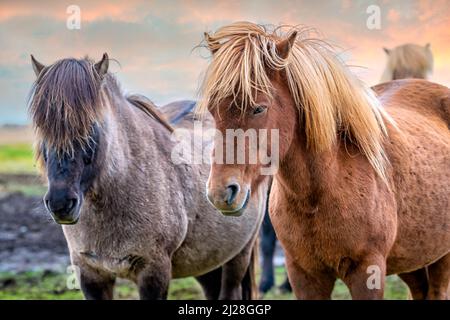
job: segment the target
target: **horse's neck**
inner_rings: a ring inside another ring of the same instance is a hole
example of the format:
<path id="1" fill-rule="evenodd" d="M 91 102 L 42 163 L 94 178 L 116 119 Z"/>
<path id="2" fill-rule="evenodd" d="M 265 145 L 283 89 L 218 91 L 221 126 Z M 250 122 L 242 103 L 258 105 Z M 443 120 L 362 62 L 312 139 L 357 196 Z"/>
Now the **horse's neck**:
<path id="1" fill-rule="evenodd" d="M 125 99 L 105 96 L 104 102 L 108 104 L 104 116 L 105 122 L 104 126 L 106 143 L 105 160 L 98 181 L 97 192 L 107 198 L 128 190 L 132 185 L 136 187 L 133 191 L 136 193 L 143 192 L 144 187 L 148 190 L 149 186 L 158 185 L 158 179 L 173 174 L 176 170 L 170 158 L 171 143 L 170 132 L 155 120 L 129 103 Z"/>
<path id="2" fill-rule="evenodd" d="M 114 171 L 117 173 L 127 170 L 129 164 L 130 152 L 130 146 L 128 143 L 130 132 L 124 128 L 127 125 L 123 122 L 129 110 L 125 100 L 115 96 L 110 91 L 102 91 L 102 102 L 104 105 L 104 111 L 103 128 L 106 145 L 105 160 L 104 167 L 109 171 L 106 173 L 114 175 Z"/>
<path id="3" fill-rule="evenodd" d="M 335 179 L 335 174 L 332 172 L 337 169 L 339 165 L 336 155 L 336 150 L 329 151 L 314 155 L 306 150 L 306 148 L 299 143 L 294 142 L 291 146 L 285 158 L 281 160 L 279 170 L 275 178 L 280 184 L 287 197 L 294 197 L 302 201 L 308 201 L 313 198 L 319 193 L 323 192 L 333 184 Z"/>

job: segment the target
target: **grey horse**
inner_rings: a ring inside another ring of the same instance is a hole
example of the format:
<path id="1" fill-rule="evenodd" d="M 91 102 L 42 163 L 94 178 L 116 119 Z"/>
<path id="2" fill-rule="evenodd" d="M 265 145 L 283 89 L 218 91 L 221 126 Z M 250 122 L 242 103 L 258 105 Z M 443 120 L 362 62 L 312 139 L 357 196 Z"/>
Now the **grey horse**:
<path id="1" fill-rule="evenodd" d="M 112 299 L 115 278 L 125 278 L 137 283 L 140 299 L 167 299 L 170 279 L 193 276 L 199 281 L 207 299 L 249 299 L 254 297 L 254 247 L 258 231 L 264 214 L 266 190 L 262 188 L 255 191 L 245 213 L 240 217 L 231 218 L 223 216 L 210 206 L 203 192 L 209 170 L 209 164 L 196 165 L 172 163 L 171 152 L 177 142 L 173 139 L 171 126 L 161 117 L 155 107 L 142 96 L 124 96 L 116 80 L 108 71 L 108 57 L 105 53 L 101 61 L 95 63 L 88 59 L 62 59 L 49 66 L 45 66 L 32 57 L 32 64 L 37 77 L 30 100 L 30 113 L 36 133 L 36 156 L 43 175 L 48 179 L 48 191 L 44 198 L 45 206 L 56 222 L 61 224 L 69 247 L 72 264 L 79 268 L 81 288 L 86 299 Z"/>

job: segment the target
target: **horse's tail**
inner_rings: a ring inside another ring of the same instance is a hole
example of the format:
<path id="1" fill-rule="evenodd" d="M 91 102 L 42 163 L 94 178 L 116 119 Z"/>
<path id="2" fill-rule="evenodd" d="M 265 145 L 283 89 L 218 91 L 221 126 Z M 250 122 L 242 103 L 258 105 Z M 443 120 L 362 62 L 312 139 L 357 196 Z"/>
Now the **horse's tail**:
<path id="1" fill-rule="evenodd" d="M 242 291 L 242 300 L 254 300 L 258 299 L 258 293 L 256 277 L 256 271 L 258 263 L 258 241 L 255 241 L 250 257 L 250 261 L 243 279 L 241 283 Z"/>

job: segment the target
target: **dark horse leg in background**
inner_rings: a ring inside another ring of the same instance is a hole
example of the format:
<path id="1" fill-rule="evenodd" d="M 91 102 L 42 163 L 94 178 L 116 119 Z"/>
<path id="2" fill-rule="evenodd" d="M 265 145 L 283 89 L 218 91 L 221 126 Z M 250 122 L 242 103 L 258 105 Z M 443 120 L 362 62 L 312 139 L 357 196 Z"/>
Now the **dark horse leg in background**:
<path id="1" fill-rule="evenodd" d="M 251 300 L 256 298 L 256 288 L 254 280 L 255 273 L 254 266 L 254 259 L 256 259 L 256 254 L 254 248 L 255 244 L 251 240 L 241 252 L 232 259 L 220 267 L 203 275 L 196 277 L 197 280 L 201 285 L 205 295 L 208 300 Z"/>
<path id="2" fill-rule="evenodd" d="M 262 265 L 262 271 L 261 278 L 259 286 L 259 291 L 264 294 L 268 292 L 275 284 L 273 258 L 275 250 L 276 240 L 276 235 L 269 217 L 268 210 L 266 210 L 261 230 L 261 239 Z"/>
<path id="3" fill-rule="evenodd" d="M 267 293 L 275 284 L 274 267 L 273 259 L 276 247 L 277 237 L 269 216 L 269 201 L 270 187 L 269 189 L 267 199 L 266 209 L 264 218 L 261 229 L 261 239 L 262 265 L 262 271 L 261 278 L 259 286 L 259 291 L 263 294 Z M 281 292 L 292 292 L 291 286 L 287 277 L 282 285 L 280 287 Z"/>
<path id="4" fill-rule="evenodd" d="M 221 287 L 222 271 L 222 267 L 220 267 L 203 275 L 196 277 L 197 281 L 199 282 L 202 287 L 204 293 L 207 300 L 218 300 L 219 298 Z"/>

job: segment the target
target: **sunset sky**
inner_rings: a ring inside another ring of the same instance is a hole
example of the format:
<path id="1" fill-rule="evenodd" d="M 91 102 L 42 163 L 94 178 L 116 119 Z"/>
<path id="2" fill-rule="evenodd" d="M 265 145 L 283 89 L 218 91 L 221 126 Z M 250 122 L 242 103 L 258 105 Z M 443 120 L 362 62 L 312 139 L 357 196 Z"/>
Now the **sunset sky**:
<path id="1" fill-rule="evenodd" d="M 59 1 L 10 1 L 0 0 L 0 124 L 11 123 L 24 124 L 28 122 L 26 103 L 29 90 L 35 77 L 31 67 L 29 56 L 32 52 L 41 63 L 48 64 L 65 57 L 80 57 L 87 55 L 98 60 L 104 51 L 121 64 L 111 62 L 109 69 L 117 75 L 125 91 L 145 94 L 159 105 L 181 99 L 195 99 L 200 76 L 208 61 L 206 51 L 192 49 L 202 40 L 203 31 L 213 31 L 220 26 L 231 22 L 244 20 L 267 24 L 303 24 L 318 29 L 325 39 L 329 39 L 345 50 L 348 64 L 366 67 L 354 69 L 368 85 L 375 85 L 380 79 L 386 60 L 382 47 L 390 47 L 409 42 L 424 45 L 429 42 L 435 57 L 435 70 L 431 80 L 450 86 L 450 0 L 415 1 L 411 0 L 357 1 L 345 0 L 285 1 L 281 0 L 273 1 L 258 0 L 252 1 L 141 1 L 137 0 L 117 1 L 87 1 L 81 0 Z M 81 30 L 69 30 L 66 26 L 67 15 L 66 10 L 69 5 L 78 5 L 81 10 Z M 365 24 L 369 16 L 366 12 L 369 5 L 378 5 L 381 10 L 381 29 L 369 30 Z"/>

